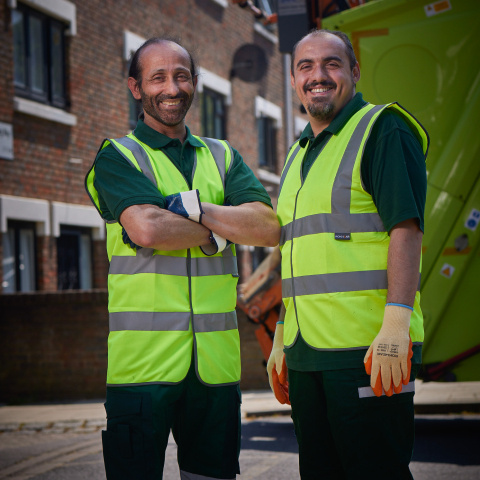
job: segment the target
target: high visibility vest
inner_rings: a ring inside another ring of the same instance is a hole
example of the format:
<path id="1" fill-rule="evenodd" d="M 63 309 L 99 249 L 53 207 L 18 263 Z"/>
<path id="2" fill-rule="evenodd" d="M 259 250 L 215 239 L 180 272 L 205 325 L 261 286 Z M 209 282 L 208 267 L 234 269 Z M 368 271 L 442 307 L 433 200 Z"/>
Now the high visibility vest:
<path id="1" fill-rule="evenodd" d="M 293 346 L 300 331 L 307 345 L 319 350 L 333 350 L 359 349 L 369 347 L 381 328 L 387 293 L 387 257 L 390 238 L 384 227 L 372 198 L 363 188 L 361 177 L 361 161 L 365 145 L 375 122 L 385 107 L 400 113 L 420 141 L 426 157 L 429 142 L 427 133 L 414 117 L 397 104 L 379 105 L 368 104 L 352 116 L 338 134 L 331 135 L 311 167 L 306 180 L 302 175 L 302 164 L 309 145 L 301 148 L 298 141 L 291 147 L 281 177 L 277 213 L 281 227 L 282 281 L 282 294 L 286 311 L 284 331 L 284 343 L 287 348 Z M 417 344 L 423 342 L 423 319 L 420 307 L 420 294 L 417 290 L 410 327 L 411 341 Z"/>
<path id="2" fill-rule="evenodd" d="M 136 251 L 122 241 L 122 226 L 117 222 L 107 222 L 107 251 L 110 264 L 108 279 L 109 301 L 109 322 L 107 386 L 179 383 L 184 379 L 190 367 L 193 352 L 198 379 L 208 385 L 222 385 L 239 383 L 240 378 L 240 347 L 235 308 L 238 273 L 234 244 L 213 256 L 205 256 L 199 247 L 181 250 L 167 251 L 143 248 Z M 145 174 L 164 196 L 190 190 L 189 185 L 181 173 L 161 150 L 153 149 L 136 138 L 132 133 L 120 139 L 105 139 L 100 150 L 111 144 L 132 166 Z M 233 161 L 231 146 L 224 141 L 195 137 L 207 147 L 195 148 L 192 188 L 200 191 L 202 201 L 223 205 L 225 177 Z M 102 216 L 97 192 L 94 187 L 95 163 L 86 178 L 86 188 L 94 204 Z"/>

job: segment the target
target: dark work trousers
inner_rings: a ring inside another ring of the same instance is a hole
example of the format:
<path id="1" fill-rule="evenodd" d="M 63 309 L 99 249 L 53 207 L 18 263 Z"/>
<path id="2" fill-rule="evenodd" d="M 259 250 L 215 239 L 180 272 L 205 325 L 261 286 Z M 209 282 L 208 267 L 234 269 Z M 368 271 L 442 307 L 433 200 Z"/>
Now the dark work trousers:
<path id="1" fill-rule="evenodd" d="M 240 407 L 241 399 L 239 386 L 207 386 L 198 381 L 193 364 L 185 379 L 177 385 L 153 385 L 122 387 L 108 387 L 105 407 L 107 414 L 107 430 L 102 432 L 103 448 L 107 480 L 162 480 L 166 448 L 171 429 L 178 448 L 178 461 L 182 480 L 235 479 L 239 469 L 238 459 L 240 448 Z"/>
<path id="2" fill-rule="evenodd" d="M 388 397 L 376 397 L 369 388 L 370 378 L 365 372 L 364 368 L 327 371 L 307 372 L 288 370 L 290 400 L 292 405 L 292 416 L 299 448 L 300 473 L 302 480 L 413 480 L 409 467 L 414 445 L 414 421 L 413 392 L 404 392 Z M 415 379 L 420 365 L 412 365 L 411 382 Z"/>

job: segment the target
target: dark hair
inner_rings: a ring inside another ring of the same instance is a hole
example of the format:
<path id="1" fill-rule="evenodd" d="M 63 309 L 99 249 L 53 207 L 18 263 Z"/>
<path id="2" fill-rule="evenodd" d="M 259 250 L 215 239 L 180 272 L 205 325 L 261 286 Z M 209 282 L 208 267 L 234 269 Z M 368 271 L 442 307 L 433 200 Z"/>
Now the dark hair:
<path id="1" fill-rule="evenodd" d="M 175 43 L 176 44 L 185 50 L 189 57 L 190 61 L 190 71 L 193 78 L 197 76 L 195 61 L 191 52 L 184 47 L 180 42 L 178 38 L 168 36 L 164 35 L 166 36 L 153 37 L 145 41 L 136 51 L 131 58 L 128 75 L 136 80 L 137 83 L 141 83 L 142 78 L 141 55 L 142 51 L 149 46 L 155 44 L 159 44 L 167 42 Z"/>
<path id="2" fill-rule="evenodd" d="M 325 34 L 330 34 L 338 37 L 344 42 L 346 49 L 346 53 L 349 59 L 350 67 L 353 71 L 354 66 L 356 65 L 357 61 L 353 47 L 348 36 L 344 33 L 340 31 L 334 31 L 326 29 L 313 29 L 306 35 L 295 44 L 292 50 L 291 59 L 291 72 L 294 76 L 294 63 L 296 50 L 298 46 L 306 37 L 311 36 L 317 36 Z"/>

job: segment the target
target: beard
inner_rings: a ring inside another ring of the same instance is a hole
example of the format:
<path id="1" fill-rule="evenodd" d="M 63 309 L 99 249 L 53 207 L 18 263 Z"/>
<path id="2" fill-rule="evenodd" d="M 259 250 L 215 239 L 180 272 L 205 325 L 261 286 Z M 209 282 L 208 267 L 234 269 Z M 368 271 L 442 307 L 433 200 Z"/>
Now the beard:
<path id="1" fill-rule="evenodd" d="M 166 95 L 149 96 L 140 86 L 139 88 L 141 99 L 142 107 L 145 113 L 146 113 L 160 123 L 166 126 L 175 126 L 181 123 L 184 119 L 192 103 L 195 94 L 189 95 L 184 92 L 180 92 L 174 97 Z M 173 99 L 181 99 L 180 108 L 173 111 L 161 108 L 161 101 L 175 100 Z"/>
<path id="2" fill-rule="evenodd" d="M 312 117 L 321 120 L 327 120 L 332 118 L 334 114 L 335 106 L 333 102 L 326 99 L 318 98 L 314 98 L 308 104 L 307 102 L 306 108 Z M 319 87 L 320 88 L 325 88 L 329 87 L 336 88 L 336 84 L 328 82 L 323 82 L 319 83 L 313 82 L 315 83 L 306 84 L 304 87 L 305 94 L 311 88 Z"/>

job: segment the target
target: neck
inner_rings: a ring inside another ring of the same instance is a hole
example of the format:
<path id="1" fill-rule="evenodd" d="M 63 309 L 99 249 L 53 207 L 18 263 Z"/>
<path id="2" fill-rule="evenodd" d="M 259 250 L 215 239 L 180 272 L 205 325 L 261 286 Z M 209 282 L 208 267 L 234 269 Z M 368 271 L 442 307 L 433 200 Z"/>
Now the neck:
<path id="1" fill-rule="evenodd" d="M 170 138 L 178 139 L 183 143 L 187 137 L 187 133 L 184 118 L 179 124 L 172 126 L 167 126 L 145 113 L 144 116 L 144 123 L 151 128 L 164 135 Z"/>

